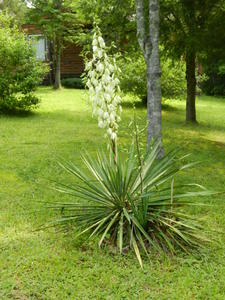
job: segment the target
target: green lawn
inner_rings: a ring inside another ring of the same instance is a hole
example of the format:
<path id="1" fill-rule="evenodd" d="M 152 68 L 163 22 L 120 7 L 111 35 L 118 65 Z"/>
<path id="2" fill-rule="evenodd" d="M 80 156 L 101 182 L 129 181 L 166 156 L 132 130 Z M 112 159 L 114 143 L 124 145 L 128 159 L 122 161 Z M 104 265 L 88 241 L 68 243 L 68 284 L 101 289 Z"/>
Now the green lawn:
<path id="1" fill-rule="evenodd" d="M 80 155 L 85 149 L 95 154 L 96 148 L 104 144 L 103 131 L 97 128 L 96 121 L 91 116 L 90 108 L 87 107 L 85 96 L 82 91 L 72 90 L 53 91 L 49 88 L 41 88 L 38 93 L 42 98 L 42 103 L 36 112 L 27 116 L 0 116 L 0 299 L 51 299 L 155 299 L 160 300 L 179 299 L 225 299 L 225 235 L 214 233 L 220 244 L 211 246 L 202 253 L 202 258 L 197 260 L 192 257 L 178 257 L 170 259 L 153 258 L 152 263 L 145 262 L 144 272 L 141 270 L 135 257 L 130 254 L 123 257 L 105 249 L 99 250 L 95 241 L 88 243 L 74 240 L 74 233 L 70 232 L 66 235 L 53 230 L 41 231 L 33 231 L 40 225 L 54 217 L 53 213 L 43 208 L 41 201 L 57 201 L 64 196 L 50 189 L 50 180 L 71 181 L 71 177 L 63 172 L 56 162 L 58 158 L 62 157 L 80 164 Z M 208 97 L 202 97 L 197 100 L 198 126 L 184 125 L 185 101 L 173 101 L 163 109 L 163 133 L 166 152 L 172 147 L 182 146 L 184 153 L 192 153 L 189 161 L 200 160 L 204 162 L 194 169 L 183 173 L 177 180 L 202 184 L 211 189 L 225 190 L 225 99 Z M 221 195 L 206 200 L 214 205 L 209 208 L 196 208 L 191 212 L 206 219 L 206 227 L 224 231 L 225 221 L 225 199 Z M 129 105 L 125 105 L 120 130 L 120 141 L 123 146 L 130 144 L 130 138 L 128 126 L 133 113 Z M 136 112 L 141 118 L 140 122 L 145 124 L 145 110 L 140 108 Z"/>

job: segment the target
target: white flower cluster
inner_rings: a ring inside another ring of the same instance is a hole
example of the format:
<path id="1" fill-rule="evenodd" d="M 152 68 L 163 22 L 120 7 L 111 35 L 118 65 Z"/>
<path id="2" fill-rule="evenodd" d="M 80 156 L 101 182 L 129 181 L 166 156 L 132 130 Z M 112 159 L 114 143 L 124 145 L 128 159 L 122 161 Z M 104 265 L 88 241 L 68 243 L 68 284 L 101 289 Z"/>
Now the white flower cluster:
<path id="1" fill-rule="evenodd" d="M 106 128 L 107 134 L 111 140 L 115 141 L 117 137 L 118 123 L 120 120 L 120 115 L 122 111 L 121 102 L 121 97 L 119 96 L 120 90 L 120 82 L 116 75 L 119 71 L 116 65 L 115 60 L 111 58 L 107 55 L 106 50 L 105 43 L 101 35 L 99 28 L 97 28 L 94 34 L 92 43 L 93 49 L 93 56 L 91 60 L 87 63 L 85 69 L 87 73 L 87 82 L 86 84 L 89 90 L 90 98 L 92 105 L 93 115 L 98 117 L 98 126 L 101 128 Z"/>

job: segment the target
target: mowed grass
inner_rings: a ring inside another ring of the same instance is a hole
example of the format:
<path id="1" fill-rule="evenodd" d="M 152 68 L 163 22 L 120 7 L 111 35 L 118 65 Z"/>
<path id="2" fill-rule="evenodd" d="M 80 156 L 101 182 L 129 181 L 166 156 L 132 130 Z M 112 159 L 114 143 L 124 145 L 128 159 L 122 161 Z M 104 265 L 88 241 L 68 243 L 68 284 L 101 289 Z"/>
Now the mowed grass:
<path id="1" fill-rule="evenodd" d="M 145 261 L 144 271 L 141 270 L 134 255 L 130 254 L 121 257 L 111 249 L 99 249 L 95 240 L 89 242 L 84 239 L 74 240 L 75 233 L 71 231 L 66 234 L 50 229 L 43 231 L 34 231 L 42 224 L 54 219 L 54 213 L 45 208 L 43 202 L 64 200 L 68 199 L 50 188 L 52 179 L 61 182 L 72 182 L 72 178 L 61 169 L 57 162 L 61 158 L 72 161 L 81 166 L 80 154 L 87 150 L 94 155 L 98 147 L 105 147 L 104 132 L 97 128 L 96 120 L 92 118 L 90 109 L 87 105 L 85 93 L 78 90 L 62 90 L 58 92 L 42 87 L 38 92 L 42 99 L 41 105 L 35 113 L 25 116 L 0 116 L 0 299 L 58 299 L 165 299 L 225 299 L 225 240 L 224 236 L 225 220 L 225 200 L 223 195 L 211 197 L 204 200 L 212 207 L 193 208 L 190 213 L 206 220 L 206 229 L 221 230 L 222 234 L 215 232 L 214 236 L 219 243 L 211 246 L 202 253 L 201 258 L 180 255 L 169 259 L 153 256 L 151 263 Z M 182 153 L 192 153 L 187 161 L 203 161 L 200 165 L 183 173 L 175 180 L 188 183 L 196 182 L 209 188 L 220 191 L 225 190 L 225 99 L 204 96 L 197 100 L 197 110 L 199 125 L 193 126 L 184 124 L 185 108 L 185 101 L 170 101 L 163 109 L 163 137 L 166 151 L 174 147 L 182 147 Z M 129 123 L 134 113 L 129 106 L 125 104 L 120 129 L 120 147 L 127 147 L 131 141 Z M 146 113 L 144 108 L 137 108 L 140 125 L 145 125 Z"/>

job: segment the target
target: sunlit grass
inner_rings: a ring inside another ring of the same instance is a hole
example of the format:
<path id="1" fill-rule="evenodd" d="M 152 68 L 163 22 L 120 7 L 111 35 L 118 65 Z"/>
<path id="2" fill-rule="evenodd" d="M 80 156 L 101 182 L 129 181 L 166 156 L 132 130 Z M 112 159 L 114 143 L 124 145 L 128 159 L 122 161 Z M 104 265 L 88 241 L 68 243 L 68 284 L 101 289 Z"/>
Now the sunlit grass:
<path id="1" fill-rule="evenodd" d="M 220 247 L 215 245 L 205 251 L 200 260 L 189 257 L 179 257 L 168 260 L 153 258 L 151 264 L 145 263 L 144 273 L 132 255 L 121 257 L 111 251 L 99 250 L 95 241 L 82 243 L 74 240 L 73 231 L 66 236 L 61 233 L 55 234 L 54 230 L 33 232 L 39 225 L 55 217 L 52 213 L 45 209 L 40 201 L 55 201 L 63 196 L 48 188 L 50 184 L 49 180 L 66 181 L 73 180 L 55 163 L 60 157 L 81 164 L 80 155 L 85 149 L 95 154 L 96 148 L 105 145 L 103 134 L 92 117 L 83 91 L 69 90 L 54 91 L 49 88 L 42 88 L 38 92 L 42 99 L 42 103 L 36 112 L 26 116 L 0 116 L 0 299 L 135 299 L 224 299 L 225 273 L 225 237 L 215 232 L 215 236 L 220 242 Z M 185 101 L 170 101 L 163 111 L 163 137 L 166 151 L 174 147 L 182 147 L 184 153 L 192 153 L 188 161 L 204 161 L 199 166 L 182 174 L 176 181 L 196 182 L 214 190 L 224 190 L 225 186 L 225 99 L 202 96 L 197 102 L 197 116 L 199 124 L 195 126 L 185 124 Z M 206 199 L 214 206 L 210 208 L 197 208 L 191 212 L 206 220 L 208 228 L 216 229 L 224 232 L 225 220 L 224 216 L 225 208 L 223 195 Z M 132 107 L 125 104 L 120 129 L 120 146 L 127 147 L 130 143 L 130 131 L 128 125 L 133 115 Z M 144 108 L 137 108 L 136 113 L 140 118 L 139 123 L 144 126 L 146 119 Z"/>

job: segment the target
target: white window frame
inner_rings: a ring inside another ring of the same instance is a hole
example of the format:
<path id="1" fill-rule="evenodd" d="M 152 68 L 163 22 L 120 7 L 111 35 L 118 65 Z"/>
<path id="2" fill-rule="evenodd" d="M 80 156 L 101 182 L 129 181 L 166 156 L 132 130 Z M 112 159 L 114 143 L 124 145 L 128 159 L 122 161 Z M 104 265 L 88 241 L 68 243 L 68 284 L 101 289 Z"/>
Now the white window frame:
<path id="1" fill-rule="evenodd" d="M 42 61 L 47 61 L 49 57 L 49 53 L 48 44 L 47 38 L 42 34 L 28 34 L 28 41 L 30 41 L 32 37 L 42 37 L 44 40 L 44 50 L 45 52 L 43 56 L 44 56 L 44 59 L 40 58 L 37 57 L 37 50 L 36 52 L 36 58 Z M 34 49 L 36 50 L 38 49 Z"/>

